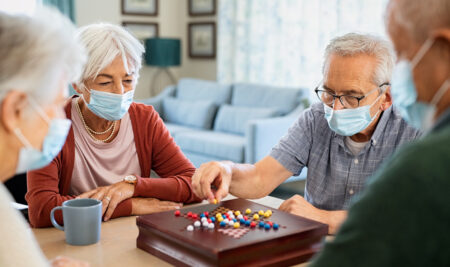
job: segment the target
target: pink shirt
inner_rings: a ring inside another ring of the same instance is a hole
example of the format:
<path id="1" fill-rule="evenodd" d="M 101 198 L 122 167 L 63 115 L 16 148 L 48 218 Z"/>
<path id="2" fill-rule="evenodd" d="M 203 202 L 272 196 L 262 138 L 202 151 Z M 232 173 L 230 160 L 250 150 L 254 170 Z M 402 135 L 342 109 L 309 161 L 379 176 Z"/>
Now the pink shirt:
<path id="1" fill-rule="evenodd" d="M 71 182 L 70 194 L 77 195 L 89 191 L 98 187 L 110 185 L 123 180 L 124 176 L 132 174 L 141 176 L 141 171 L 136 150 L 133 131 L 129 114 L 127 112 L 120 122 L 120 128 L 118 134 L 110 143 L 106 143 L 94 141 L 85 128 L 76 107 L 75 101 L 79 99 L 75 97 L 72 101 L 71 114 L 72 112 L 72 126 L 74 131 L 75 147 L 75 159 Z"/>

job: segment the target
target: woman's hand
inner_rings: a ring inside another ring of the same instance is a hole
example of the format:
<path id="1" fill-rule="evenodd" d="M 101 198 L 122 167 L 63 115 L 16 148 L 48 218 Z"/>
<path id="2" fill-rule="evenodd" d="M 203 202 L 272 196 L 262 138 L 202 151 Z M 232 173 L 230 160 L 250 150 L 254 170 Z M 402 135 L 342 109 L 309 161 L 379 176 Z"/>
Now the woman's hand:
<path id="1" fill-rule="evenodd" d="M 132 198 L 132 215 L 142 215 L 159 212 L 177 209 L 181 208 L 183 205 L 182 203 L 178 203 L 167 201 L 163 201 L 153 198 Z"/>
<path id="2" fill-rule="evenodd" d="M 60 256 L 51 261 L 51 266 L 54 267 L 86 267 L 90 266 L 88 263 L 76 260 L 62 256 Z"/>
<path id="3" fill-rule="evenodd" d="M 100 187 L 90 191 L 83 193 L 76 198 L 86 198 L 97 199 L 102 201 L 102 217 L 104 214 L 104 221 L 108 221 L 111 217 L 115 209 L 119 203 L 133 196 L 135 188 L 135 185 L 131 184 L 122 181 L 109 186 Z"/>

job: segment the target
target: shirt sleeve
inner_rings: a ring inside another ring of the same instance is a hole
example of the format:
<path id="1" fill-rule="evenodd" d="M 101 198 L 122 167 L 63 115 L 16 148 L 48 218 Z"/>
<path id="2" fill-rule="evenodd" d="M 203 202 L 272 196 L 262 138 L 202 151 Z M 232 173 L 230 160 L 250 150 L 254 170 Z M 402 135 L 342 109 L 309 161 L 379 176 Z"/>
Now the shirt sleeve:
<path id="1" fill-rule="evenodd" d="M 347 219 L 339 231 L 334 240 L 326 244 L 310 266 L 316 267 L 323 266 L 331 267 L 336 266 L 427 266 L 435 260 L 443 260 L 443 254 L 449 254 L 441 249 L 449 245 L 450 239 L 446 234 L 450 215 L 448 207 L 448 190 L 450 183 L 445 169 L 448 164 L 448 154 L 439 155 L 438 149 L 426 149 L 415 146 L 401 151 L 393 156 L 380 172 L 376 174 L 359 200 L 350 208 Z"/>
<path id="2" fill-rule="evenodd" d="M 311 147 L 314 128 L 314 114 L 310 107 L 302 113 L 299 118 L 289 129 L 286 135 L 282 137 L 278 144 L 274 147 L 270 153 L 270 156 L 277 160 L 282 165 L 296 176 L 300 174 L 302 170 L 307 164 Z"/>
<path id="3" fill-rule="evenodd" d="M 1 238 L 0 247 L 0 266 L 15 266 L 20 267 L 31 266 L 42 267 L 50 266 L 49 262 L 46 259 L 33 236 L 31 229 L 28 228 L 24 219 L 21 214 L 20 214 L 9 205 L 12 200 L 2 183 L 0 185 L 0 213 L 3 217 L 0 221 L 0 234 Z"/>
<path id="4" fill-rule="evenodd" d="M 28 208 L 30 224 L 34 227 L 47 227 L 52 226 L 50 219 L 50 215 L 51 211 L 54 207 L 61 206 L 64 201 L 73 199 L 77 196 L 65 195 L 60 192 L 60 184 L 61 180 L 60 173 L 61 173 L 60 169 L 66 167 L 62 165 L 61 152 L 50 164 L 43 168 L 36 170 L 27 173 L 27 191 L 26 198 L 29 208 Z M 131 214 L 132 207 L 130 198 L 121 202 L 116 208 L 111 218 L 113 218 L 132 215 Z M 62 212 L 55 212 L 55 219 L 59 224 L 63 224 L 63 219 Z"/>
<path id="5" fill-rule="evenodd" d="M 176 144 L 160 117 L 154 112 L 155 119 L 149 126 L 153 128 L 151 137 L 152 147 L 151 156 L 152 168 L 161 178 L 144 178 L 139 176 L 136 184 L 134 196 L 147 197 L 152 197 L 164 200 L 186 203 L 197 202 L 201 200 L 194 195 L 191 186 L 191 178 L 195 171 L 195 168 L 189 160 L 184 155 Z"/>

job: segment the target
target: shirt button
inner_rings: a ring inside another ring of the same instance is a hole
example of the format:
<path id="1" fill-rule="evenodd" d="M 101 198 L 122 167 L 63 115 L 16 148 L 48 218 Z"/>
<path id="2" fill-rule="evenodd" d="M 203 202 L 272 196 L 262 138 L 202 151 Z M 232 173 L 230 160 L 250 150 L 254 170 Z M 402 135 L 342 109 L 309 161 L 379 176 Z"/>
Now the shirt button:
<path id="1" fill-rule="evenodd" d="M 354 162 L 356 164 L 358 164 L 359 163 L 358 159 L 355 159 Z"/>
<path id="2" fill-rule="evenodd" d="M 375 145 L 377 143 L 376 140 L 373 140 L 373 144 Z"/>
<path id="3" fill-rule="evenodd" d="M 350 195 L 353 195 L 354 194 L 354 190 L 352 189 L 350 189 L 349 192 Z"/>

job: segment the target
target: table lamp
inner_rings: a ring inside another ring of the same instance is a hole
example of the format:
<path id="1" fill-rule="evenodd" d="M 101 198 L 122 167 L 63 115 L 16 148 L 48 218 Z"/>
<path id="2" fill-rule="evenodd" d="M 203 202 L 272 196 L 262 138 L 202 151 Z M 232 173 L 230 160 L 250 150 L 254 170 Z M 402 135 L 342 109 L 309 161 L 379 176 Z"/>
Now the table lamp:
<path id="1" fill-rule="evenodd" d="M 180 39 L 160 38 L 151 38 L 145 40 L 145 46 L 146 50 L 145 57 L 145 61 L 147 65 L 157 67 L 158 69 L 154 76 L 150 89 L 151 95 L 156 95 L 162 88 L 155 90 L 155 86 L 157 79 L 162 73 L 166 73 L 173 84 L 175 84 L 176 80 L 171 72 L 170 73 L 169 67 L 181 65 L 181 43 Z"/>

